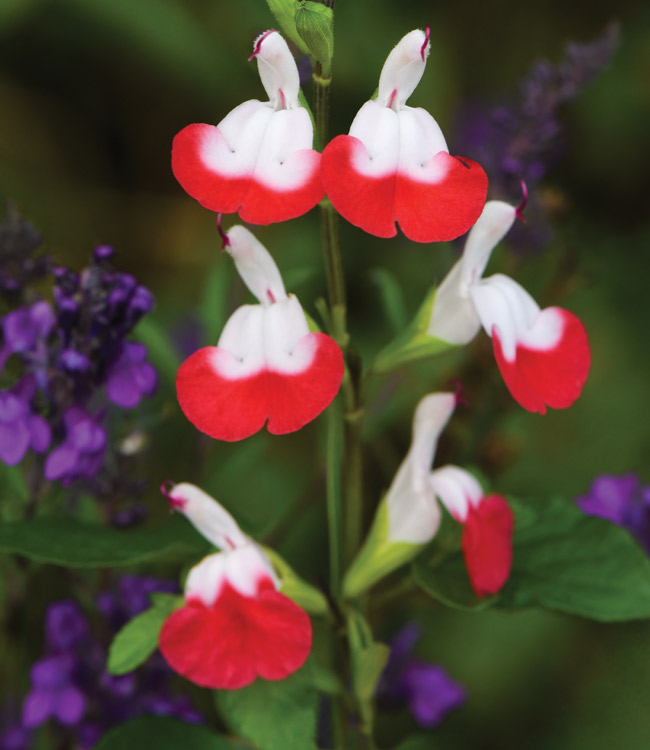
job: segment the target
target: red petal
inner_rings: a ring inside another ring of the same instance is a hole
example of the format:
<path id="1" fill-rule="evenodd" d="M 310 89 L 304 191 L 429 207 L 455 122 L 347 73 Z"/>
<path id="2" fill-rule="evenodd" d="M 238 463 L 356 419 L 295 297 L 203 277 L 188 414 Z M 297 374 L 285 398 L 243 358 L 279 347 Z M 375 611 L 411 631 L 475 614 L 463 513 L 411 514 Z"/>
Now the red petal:
<path id="1" fill-rule="evenodd" d="M 315 341 L 316 349 L 313 360 L 307 369 L 300 373 L 286 374 L 265 370 L 240 379 L 225 379 L 214 367 L 214 355 L 218 350 L 223 356 L 230 357 L 229 353 L 217 347 L 206 347 L 195 352 L 179 368 L 176 380 L 177 396 L 182 410 L 195 427 L 216 439 L 235 441 L 249 436 L 261 429 L 268 420 L 268 430 L 274 434 L 284 434 L 298 430 L 321 413 L 336 396 L 343 376 L 344 366 L 341 350 L 332 338 L 322 333 L 310 333 L 298 342 Z"/>
<path id="2" fill-rule="evenodd" d="M 493 346 L 496 360 L 505 382 L 514 399 L 527 410 L 544 414 L 547 406 L 558 409 L 568 407 L 579 397 L 590 369 L 591 357 L 586 330 L 579 318 L 567 310 L 560 308 L 546 308 L 541 314 L 551 311 L 562 316 L 563 328 L 561 338 L 552 349 L 545 350 L 528 348 L 522 345 L 517 345 L 515 361 L 509 362 L 505 359 L 497 331 L 492 332 Z"/>
<path id="3" fill-rule="evenodd" d="M 264 225 L 296 218 L 313 208 L 323 197 L 324 191 L 320 174 L 320 155 L 317 151 L 305 150 L 294 152 L 290 158 L 298 165 L 304 181 L 300 188 L 291 190 L 274 190 L 249 176 L 231 177 L 206 166 L 200 155 L 205 139 L 222 140 L 220 132 L 215 126 L 204 124 L 192 124 L 187 126 L 175 136 L 172 148 L 172 171 L 185 191 L 207 209 L 222 213 L 233 213 L 239 211 L 241 219 L 251 223 Z"/>
<path id="4" fill-rule="evenodd" d="M 268 680 L 279 680 L 285 678 L 303 665 L 311 649 L 312 631 L 310 619 L 304 611 L 288 598 L 273 588 L 261 591 L 257 597 L 244 597 L 227 583 L 213 606 L 207 607 L 199 600 L 193 600 L 171 614 L 164 624 L 159 637 L 160 650 L 171 667 L 177 672 L 198 685 L 214 689 L 239 689 L 253 682 L 258 676 Z"/>
<path id="5" fill-rule="evenodd" d="M 415 181 L 404 175 L 398 174 L 395 198 L 395 214 L 402 232 L 410 239 L 417 242 L 436 242 L 452 240 L 464 233 L 476 222 L 484 207 L 487 194 L 488 182 L 486 174 L 479 164 L 469 159 L 453 157 L 445 152 L 439 152 L 432 161 L 446 172 L 444 180 L 436 184 L 431 184 Z"/>
<path id="6" fill-rule="evenodd" d="M 467 231 L 477 220 L 485 204 L 488 183 L 486 174 L 476 162 L 465 158 L 461 160 L 444 152 L 437 154 L 433 161 L 447 171 L 443 181 L 433 184 L 414 180 L 406 175 L 393 173 L 380 177 L 369 177 L 358 172 L 353 166 L 355 155 L 360 161 L 368 158 L 364 144 L 356 137 L 341 135 L 330 142 L 323 152 L 322 173 L 326 191 L 335 209 L 352 224 L 373 235 L 386 238 L 396 235 L 396 220 L 405 235 L 415 242 L 431 242 L 451 240 Z"/>
<path id="7" fill-rule="evenodd" d="M 478 597 L 498 592 L 509 578 L 512 561 L 512 540 L 514 524 L 513 513 L 503 497 L 498 495 L 490 495 L 482 499 L 478 507 L 470 506 L 469 513 L 463 529 L 462 545 L 465 561 L 471 584 Z"/>
<path id="8" fill-rule="evenodd" d="M 369 233 L 379 237 L 388 238 L 397 235 L 394 213 L 395 175 L 391 174 L 380 178 L 370 178 L 357 172 L 352 165 L 355 154 L 364 159 L 368 158 L 366 148 L 360 140 L 352 136 L 340 135 L 333 139 L 326 147 L 322 155 L 322 176 L 326 192 L 334 207 L 347 221 Z"/>

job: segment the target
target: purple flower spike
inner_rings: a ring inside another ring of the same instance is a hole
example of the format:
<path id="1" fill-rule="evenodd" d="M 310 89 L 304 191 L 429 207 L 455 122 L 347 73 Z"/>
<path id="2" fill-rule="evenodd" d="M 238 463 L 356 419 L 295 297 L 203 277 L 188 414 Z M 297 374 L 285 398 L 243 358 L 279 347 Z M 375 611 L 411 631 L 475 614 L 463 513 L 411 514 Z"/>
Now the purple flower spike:
<path id="1" fill-rule="evenodd" d="M 459 707 L 466 701 L 465 689 L 450 678 L 444 669 L 437 665 L 424 662 L 413 657 L 412 653 L 422 633 L 422 628 L 418 623 L 412 622 L 406 624 L 393 639 L 390 656 L 381 678 L 377 692 L 378 701 L 391 705 L 406 703 L 416 722 L 422 726 L 429 727 L 437 725 L 449 711 Z"/>
<path id="2" fill-rule="evenodd" d="M 132 342 L 123 342 L 120 355 L 108 371 L 107 380 L 107 391 L 109 399 L 114 403 L 125 408 L 133 408 L 139 403 L 143 395 L 151 396 L 157 384 L 157 378 L 155 370 L 146 360 L 147 350 L 143 344 Z"/>
<path id="3" fill-rule="evenodd" d="M 72 406 L 67 409 L 63 418 L 66 429 L 66 436 L 64 442 L 48 456 L 45 465 L 45 477 L 49 480 L 61 480 L 65 486 L 76 479 L 93 477 L 99 470 L 103 462 L 106 448 L 106 432 L 98 423 L 103 416 L 102 411 L 93 416 L 80 407 Z"/>
<path id="4" fill-rule="evenodd" d="M 83 613 L 77 604 L 71 600 L 63 600 L 50 605 L 47 610 L 45 620 L 46 639 L 50 649 L 57 652 L 68 650 L 84 642 L 88 635 L 88 623 Z"/>
<path id="5" fill-rule="evenodd" d="M 576 502 L 585 513 L 605 519 L 627 529 L 645 549 L 646 553 L 650 556 L 650 486 L 642 486 L 640 479 L 634 474 L 625 474 L 620 476 L 603 475 L 595 479 L 588 493 L 576 498 Z"/>

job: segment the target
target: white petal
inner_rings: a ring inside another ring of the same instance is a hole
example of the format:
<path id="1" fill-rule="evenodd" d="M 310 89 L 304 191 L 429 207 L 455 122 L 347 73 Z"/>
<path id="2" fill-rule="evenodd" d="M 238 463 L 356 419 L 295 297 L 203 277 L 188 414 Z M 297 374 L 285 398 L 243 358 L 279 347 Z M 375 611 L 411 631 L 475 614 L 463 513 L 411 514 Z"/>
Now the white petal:
<path id="1" fill-rule="evenodd" d="M 197 486 L 189 483 L 180 483 L 175 485 L 169 493 L 169 497 L 177 502 L 177 507 L 206 539 L 223 551 L 249 543 L 249 538 L 243 533 L 234 519 L 217 501 Z"/>
<path id="2" fill-rule="evenodd" d="M 287 374 L 302 372 L 311 364 L 315 352 L 311 347 L 297 346 L 298 342 L 310 333 L 304 313 L 298 299 L 292 294 L 287 299 L 269 307 L 265 311 L 263 335 L 264 341 L 266 366 L 270 370 Z"/>
<path id="3" fill-rule="evenodd" d="M 437 496 L 456 520 L 462 523 L 466 520 L 470 505 L 476 507 L 480 502 L 483 496 L 483 491 L 479 483 L 473 475 L 457 466 L 449 465 L 432 472 L 429 478 L 430 484 Z"/>
<path id="4" fill-rule="evenodd" d="M 392 106 L 396 110 L 402 107 L 417 86 L 423 74 L 430 46 L 424 31 L 414 30 L 402 38 L 389 54 L 382 69 L 379 82 L 377 102 L 386 107 Z"/>
<path id="5" fill-rule="evenodd" d="M 399 157 L 399 172 L 417 180 L 429 183 L 433 183 L 437 181 L 432 171 L 433 167 L 429 166 L 434 156 L 441 151 L 448 152 L 447 144 L 440 128 L 435 120 L 426 110 L 419 108 L 404 107 L 398 112 L 400 148 Z M 440 180 L 444 179 L 445 172 L 437 176 Z"/>
<path id="6" fill-rule="evenodd" d="M 253 295 L 265 306 L 287 298 L 285 288 L 279 271 L 275 262 L 269 252 L 255 236 L 247 229 L 240 225 L 228 229 L 227 236 L 230 242 L 224 247 L 233 258 L 238 272 L 244 282 Z"/>
<path id="7" fill-rule="evenodd" d="M 274 114 L 274 110 L 269 103 L 264 103 L 257 100 L 248 100 L 232 110 L 217 126 L 222 138 L 215 131 L 210 138 L 206 138 L 203 145 L 201 156 L 206 167 L 222 175 L 233 177 L 249 177 L 253 174 L 260 150 L 268 125 Z"/>
<path id="8" fill-rule="evenodd" d="M 226 360 L 215 351 L 215 368 L 222 377 L 236 379 L 253 375 L 265 369 L 286 374 L 302 372 L 311 364 L 315 352 L 310 339 L 298 346 L 301 339 L 310 333 L 302 307 L 294 295 L 290 295 L 286 299 L 265 307 L 258 305 L 245 305 L 236 310 L 226 324 L 219 340 L 218 347 L 231 353 L 235 359 Z"/>
<path id="9" fill-rule="evenodd" d="M 462 258 L 453 267 L 436 291 L 430 319 L 427 329 L 427 334 L 452 344 L 463 345 L 472 340 L 480 330 L 480 321 L 467 285 L 462 283 Z"/>
<path id="10" fill-rule="evenodd" d="M 497 327 L 505 359 L 510 362 L 515 361 L 517 344 L 529 341 L 527 336 L 540 312 L 539 306 L 526 290 L 509 277 L 502 274 L 497 274 L 470 286 L 470 292 L 482 325 L 489 336 L 492 336 L 493 328 Z M 544 329 L 531 336 L 534 348 L 550 348 L 556 343 L 561 333 L 554 329 Z"/>
<path id="11" fill-rule="evenodd" d="M 267 557 L 255 543 L 251 542 L 246 545 L 231 551 L 212 554 L 206 557 L 190 570 L 185 585 L 185 596 L 187 600 L 198 598 L 207 606 L 211 606 L 218 598 L 224 583 L 227 582 L 242 595 L 252 597 L 257 594 L 258 584 L 261 579 L 269 578 L 278 589 L 278 580 Z"/>
<path id="12" fill-rule="evenodd" d="M 500 201 L 488 201 L 476 223 L 469 232 L 462 257 L 462 283 L 468 285 L 474 283 L 480 279 L 490 258 L 492 251 L 510 229 L 516 218 L 516 209 L 507 203 Z"/>
<path id="13" fill-rule="evenodd" d="M 368 101 L 361 108 L 354 119 L 348 135 L 358 138 L 365 146 L 368 153 L 368 158 L 355 160 L 353 165 L 359 173 L 373 177 L 377 177 L 395 173 L 398 167 L 400 146 L 399 119 L 395 112 L 379 104 L 375 101 Z"/>
<path id="14" fill-rule="evenodd" d="M 260 79 L 275 110 L 299 107 L 299 94 L 300 84 L 297 66 L 286 42 L 277 31 L 269 31 L 259 36 L 255 41 L 253 53 L 257 60 Z"/>
<path id="15" fill-rule="evenodd" d="M 440 524 L 440 510 L 435 500 L 435 494 L 429 482 L 429 474 L 439 436 L 455 408 L 456 398 L 454 394 L 437 393 L 430 394 L 422 399 L 416 408 L 413 425 L 413 434 L 411 446 L 392 483 L 386 497 L 389 527 L 388 536 L 391 541 L 403 541 L 415 543 L 427 543 L 435 534 Z"/>
<path id="16" fill-rule="evenodd" d="M 313 148 L 313 126 L 307 110 L 301 107 L 296 109 L 275 111 L 265 130 L 254 170 L 254 177 L 273 190 L 286 191 L 302 187 L 307 179 L 305 171 L 311 172 L 311 161 L 305 160 L 303 169 L 300 169 L 300 164 L 290 158 L 295 152 Z"/>

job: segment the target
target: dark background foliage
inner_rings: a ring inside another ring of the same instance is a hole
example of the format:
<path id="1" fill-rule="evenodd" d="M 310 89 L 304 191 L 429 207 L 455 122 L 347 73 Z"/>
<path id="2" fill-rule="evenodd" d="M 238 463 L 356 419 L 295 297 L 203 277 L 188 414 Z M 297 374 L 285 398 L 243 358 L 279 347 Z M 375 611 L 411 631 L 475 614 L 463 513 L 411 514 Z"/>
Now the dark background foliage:
<path id="1" fill-rule="evenodd" d="M 184 348 L 204 316 L 198 340 L 213 343 L 220 324 L 244 295 L 226 259 L 219 256 L 214 216 L 185 195 L 170 173 L 169 154 L 172 135 L 189 122 L 216 122 L 245 98 L 264 98 L 253 63 L 246 63 L 253 37 L 273 23 L 262 0 L 6 0 L 0 6 L 0 198 L 11 198 L 43 234 L 47 253 L 75 268 L 84 266 L 95 244 L 114 244 L 120 269 L 134 273 L 159 300 L 154 319 Z M 533 234 L 543 220 L 552 231 L 544 248 L 526 251 L 504 247 L 495 254 L 495 267 L 513 274 L 541 303 L 568 306 L 585 321 L 593 347 L 593 370 L 582 398 L 570 410 L 541 417 L 526 413 L 513 403 L 499 379 L 485 336 L 461 353 L 392 377 L 375 388 L 368 409 L 367 495 L 369 514 L 408 445 L 411 410 L 420 396 L 460 376 L 471 406 L 458 414 L 441 447 L 438 464 L 451 461 L 480 468 L 496 490 L 516 495 L 573 496 L 585 491 L 596 474 L 635 471 L 650 481 L 648 303 L 650 228 L 648 213 L 650 7 L 626 1 L 616 8 L 621 41 L 609 67 L 558 114 L 562 128 L 536 195 L 545 210 L 524 228 Z M 650 631 L 647 624 L 605 625 L 542 612 L 472 614 L 450 611 L 414 595 L 399 612 L 379 611 L 373 619 L 379 636 L 388 639 L 409 616 L 426 624 L 421 654 L 444 665 L 468 690 L 470 701 L 437 730 L 437 747 L 566 749 L 644 748 L 650 741 L 647 701 L 650 694 Z M 454 153 L 462 108 L 509 103 L 535 60 L 561 61 L 567 41 L 594 40 L 613 19 L 610 3 L 439 3 L 338 0 L 331 133 L 345 132 L 359 105 L 372 94 L 385 54 L 410 28 L 432 25 L 432 49 L 425 75 L 410 104 L 427 107 L 439 121 Z M 260 434 L 241 445 L 215 445 L 200 438 L 178 413 L 170 378 L 161 378 L 147 461 L 152 514 L 165 511 L 154 489 L 165 476 L 205 484 L 252 532 L 265 533 L 301 571 L 319 581 L 326 571 L 322 472 L 314 476 L 309 466 L 322 460 L 321 430 L 316 423 L 299 434 L 272 441 Z M 379 241 L 344 223 L 342 234 L 354 342 L 367 360 L 394 332 L 381 304 L 375 269 L 387 269 L 401 287 L 407 319 L 417 308 L 431 282 L 442 277 L 454 258 L 455 247 L 417 247 L 402 237 Z M 325 293 L 316 213 L 283 225 L 260 229 L 259 236 L 274 254 L 290 287 L 314 315 L 313 299 Z M 388 746 L 412 721 L 405 712 L 379 716 L 379 734 Z M 25 663 L 0 657 L 12 676 L 2 684 L 26 684 L 27 665 L 39 646 L 24 644 Z M 31 587 L 29 611 L 38 620 L 49 598 L 45 587 Z M 21 637 L 38 645 L 40 626 L 31 626 Z"/>

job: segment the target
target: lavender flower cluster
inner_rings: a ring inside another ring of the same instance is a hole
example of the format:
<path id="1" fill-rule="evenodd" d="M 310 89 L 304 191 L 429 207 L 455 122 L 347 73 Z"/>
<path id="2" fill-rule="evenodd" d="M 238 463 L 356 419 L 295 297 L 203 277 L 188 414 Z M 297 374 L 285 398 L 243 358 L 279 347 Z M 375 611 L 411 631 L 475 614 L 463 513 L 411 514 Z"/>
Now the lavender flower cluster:
<path id="1" fill-rule="evenodd" d="M 94 478 L 104 463 L 108 441 L 105 421 L 107 401 L 127 409 L 137 406 L 143 395 L 152 395 L 157 383 L 156 371 L 147 360 L 146 346 L 126 339 L 138 321 L 154 307 L 154 296 L 131 275 L 114 270 L 111 261 L 115 251 L 109 246 L 95 248 L 90 266 L 78 274 L 65 267 L 52 267 L 49 261 L 34 259 L 41 238 L 30 225 L 17 217 L 15 209 L 10 208 L 5 222 L 0 228 L 0 293 L 13 308 L 1 318 L 0 369 L 5 380 L 13 381 L 12 385 L 0 391 L 0 460 L 9 465 L 19 464 L 29 450 L 42 454 L 55 446 L 43 463 L 44 479 L 68 485 L 76 480 Z M 35 296 L 31 283 L 37 274 L 53 276 L 53 303 Z"/>
<path id="2" fill-rule="evenodd" d="M 118 582 L 116 590 L 104 590 L 97 596 L 96 607 L 103 620 L 95 630 L 75 601 L 65 600 L 49 604 L 45 617 L 45 646 L 43 655 L 31 667 L 31 689 L 23 698 L 20 718 L 12 717 L 0 731 L 0 750 L 26 750 L 33 746 L 38 728 L 49 722 L 64 746 L 71 742 L 82 750 L 92 747 L 107 730 L 116 725 L 141 715 L 173 716 L 188 722 L 200 723 L 204 720 L 187 695 L 172 693 L 173 674 L 160 655 L 156 653 L 138 671 L 120 676 L 112 676 L 105 669 L 108 646 L 114 634 L 128 621 L 149 607 L 149 595 L 154 592 L 176 593 L 179 589 L 174 583 L 136 575 L 125 575 Z"/>

